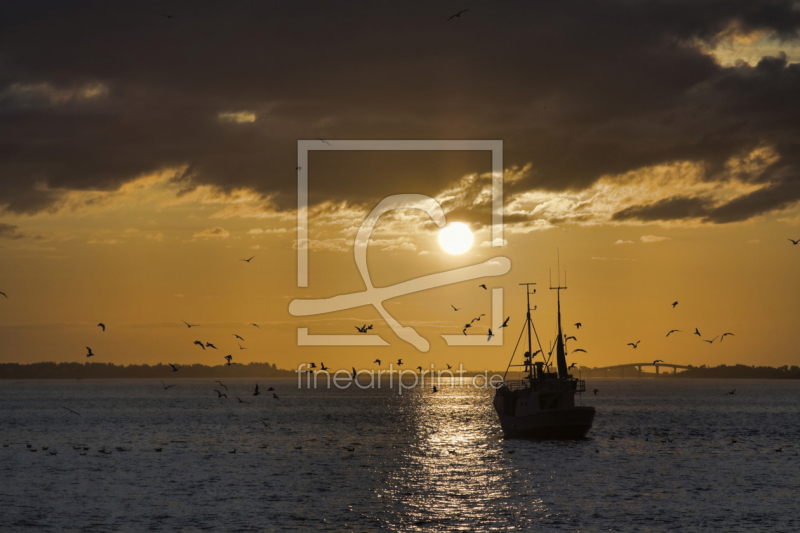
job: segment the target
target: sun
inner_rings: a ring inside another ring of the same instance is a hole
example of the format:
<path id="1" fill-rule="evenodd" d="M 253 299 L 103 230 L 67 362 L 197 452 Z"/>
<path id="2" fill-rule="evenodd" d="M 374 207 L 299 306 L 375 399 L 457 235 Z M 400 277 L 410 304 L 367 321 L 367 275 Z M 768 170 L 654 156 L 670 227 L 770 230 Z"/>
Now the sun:
<path id="1" fill-rule="evenodd" d="M 442 248 L 447 252 L 451 254 L 461 254 L 470 249 L 473 243 L 474 237 L 472 233 L 467 225 L 459 222 L 454 222 L 443 228 L 439 233 L 439 242 Z"/>

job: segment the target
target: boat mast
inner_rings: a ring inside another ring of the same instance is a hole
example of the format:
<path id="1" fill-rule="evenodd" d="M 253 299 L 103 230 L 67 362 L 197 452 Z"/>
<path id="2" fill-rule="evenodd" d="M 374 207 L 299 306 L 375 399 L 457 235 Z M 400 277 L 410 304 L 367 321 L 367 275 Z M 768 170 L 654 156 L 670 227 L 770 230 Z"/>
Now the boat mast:
<path id="1" fill-rule="evenodd" d="M 558 329 L 556 345 L 557 365 L 558 374 L 560 378 L 568 378 L 568 371 L 565 353 L 564 343 L 561 322 L 560 299 L 560 290 L 565 290 L 568 288 L 560 285 L 560 258 L 559 256 L 558 265 L 558 283 L 556 287 L 550 287 L 551 290 L 557 290 L 558 312 L 557 320 L 558 322 Z M 565 285 L 566 283 L 566 273 L 565 275 Z"/>
<path id="2" fill-rule="evenodd" d="M 527 311 L 526 325 L 527 329 L 528 345 L 527 357 L 526 362 L 530 362 L 528 369 L 529 370 L 528 379 L 533 380 L 532 345 L 532 324 L 530 302 L 530 285 L 536 285 L 536 283 L 521 283 L 520 285 L 526 285 Z"/>

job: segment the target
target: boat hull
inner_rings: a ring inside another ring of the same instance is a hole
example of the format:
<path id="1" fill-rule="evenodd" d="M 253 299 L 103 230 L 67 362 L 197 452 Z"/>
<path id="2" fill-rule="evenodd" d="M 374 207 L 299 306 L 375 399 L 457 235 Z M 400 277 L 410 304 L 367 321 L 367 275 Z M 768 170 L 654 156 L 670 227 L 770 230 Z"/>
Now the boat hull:
<path id="1" fill-rule="evenodd" d="M 594 407 L 585 406 L 574 407 L 545 411 L 525 416 L 516 416 L 504 414 L 498 410 L 498 415 L 505 438 L 521 438 L 546 440 L 551 439 L 584 439 L 591 428 L 595 412 Z"/>

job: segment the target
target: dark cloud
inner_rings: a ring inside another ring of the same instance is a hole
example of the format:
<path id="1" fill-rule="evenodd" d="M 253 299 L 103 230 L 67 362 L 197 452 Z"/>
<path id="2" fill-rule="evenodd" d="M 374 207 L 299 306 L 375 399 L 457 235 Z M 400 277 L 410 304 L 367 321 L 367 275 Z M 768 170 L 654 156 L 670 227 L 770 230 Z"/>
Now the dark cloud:
<path id="1" fill-rule="evenodd" d="M 624 221 L 634 219 L 644 221 L 665 221 L 669 220 L 704 217 L 708 212 L 711 205 L 710 199 L 699 197 L 677 196 L 661 200 L 652 204 L 641 206 L 632 206 L 612 214 L 612 221 Z"/>
<path id="2" fill-rule="evenodd" d="M 761 145 L 773 146 L 781 160 L 758 178 L 768 184 L 783 182 L 800 169 L 799 67 L 781 58 L 764 59 L 759 65 L 724 68 L 687 43 L 700 40 L 712 46 L 730 27 L 771 32 L 783 39 L 796 39 L 800 13 L 791 1 L 586 1 L 577 6 L 549 0 L 539 2 L 474 4 L 459 20 L 444 22 L 453 9 L 432 2 L 345 4 L 321 2 L 252 3 L 188 2 L 16 2 L 0 6 L 0 205 L 14 213 L 34 213 L 57 205 L 60 190 L 113 190 L 139 175 L 169 166 L 191 165 L 191 174 L 182 181 L 184 192 L 202 183 L 227 189 L 248 186 L 270 195 L 280 208 L 295 204 L 297 139 L 504 139 L 506 165 L 532 164 L 532 170 L 513 190 L 583 188 L 602 175 L 677 160 L 700 161 L 709 167 L 709 179 L 726 179 L 719 171 L 727 159 Z M 484 171 L 486 157 L 464 157 L 422 155 L 410 162 L 399 156 L 380 165 L 368 156 L 314 156 L 313 162 L 331 160 L 311 170 L 312 199 L 363 201 L 390 193 L 437 191 L 466 171 Z M 255 112 L 255 122 L 219 121 L 219 112 Z M 727 209 L 746 214 L 752 205 L 743 200 Z M 108 90 L 91 95 L 91 87 Z M 166 9 L 176 18 L 161 17 Z"/>
<path id="3" fill-rule="evenodd" d="M 20 239 L 25 236 L 17 231 L 18 226 L 10 224 L 4 223 L 0 223 L 0 238 L 7 239 Z"/>
<path id="4" fill-rule="evenodd" d="M 800 200 L 800 180 L 787 182 L 776 183 L 737 198 L 710 211 L 705 219 L 707 222 L 724 223 L 743 221 L 755 216 L 761 215 L 770 211 L 784 209 Z"/>

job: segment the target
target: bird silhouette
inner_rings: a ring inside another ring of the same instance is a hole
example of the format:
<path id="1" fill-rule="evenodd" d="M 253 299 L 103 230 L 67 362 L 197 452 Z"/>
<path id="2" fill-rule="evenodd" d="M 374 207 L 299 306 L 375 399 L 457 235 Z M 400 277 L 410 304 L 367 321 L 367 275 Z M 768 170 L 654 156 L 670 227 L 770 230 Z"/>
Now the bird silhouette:
<path id="1" fill-rule="evenodd" d="M 508 323 L 510 319 L 510 317 L 507 317 L 501 326 L 499 326 L 499 328 L 503 328 L 508 326 Z"/>
<path id="2" fill-rule="evenodd" d="M 247 262 L 249 263 L 253 258 L 254 260 L 254 256 L 251 257 L 247 259 L 239 259 L 242 261 Z"/>
<path id="3" fill-rule="evenodd" d="M 565 338 L 565 341 L 567 341 L 571 339 L 578 341 L 577 340 L 575 336 L 570 336 Z"/>
<path id="4" fill-rule="evenodd" d="M 243 400 L 242 400 L 238 397 L 235 398 L 237 399 L 239 403 L 249 404 L 251 402 L 247 402 Z"/>
<path id="5" fill-rule="evenodd" d="M 223 358 L 227 361 L 227 366 L 231 366 L 232 362 L 231 361 L 233 357 L 231 356 L 233 355 L 227 355 Z"/>
<path id="6" fill-rule="evenodd" d="M 416 368 L 421 372 L 422 372 L 422 368 L 423 367 L 419 366 Z"/>
<path id="7" fill-rule="evenodd" d="M 330 146 L 331 146 L 330 143 L 325 140 L 321 138 L 317 138 L 317 140 L 319 140 L 324 143 L 329 145 Z"/>
<path id="8" fill-rule="evenodd" d="M 638 341 L 635 343 L 628 343 L 628 345 L 632 346 L 635 350 L 638 346 L 638 344 L 642 341 Z"/>
<path id="9" fill-rule="evenodd" d="M 491 341 L 491 339 L 494 335 L 491 329 L 490 327 L 488 331 L 487 342 Z"/>
<path id="10" fill-rule="evenodd" d="M 574 362 L 568 367 L 568 370 L 570 370 L 576 366 L 578 364 Z"/>
<path id="11" fill-rule="evenodd" d="M 197 340 L 193 342 L 194 345 L 198 345 L 199 346 L 204 350 L 205 350 L 205 347 L 202 341 Z"/>
<path id="12" fill-rule="evenodd" d="M 320 370 L 322 371 L 326 371 L 330 369 L 324 365 L 324 362 L 321 362 L 321 366 Z"/>
<path id="13" fill-rule="evenodd" d="M 240 340 L 244 342 L 244 339 L 240 336 L 237 334 L 231 334 Z"/>
<path id="14" fill-rule="evenodd" d="M 63 406 L 58 406 L 70 412 L 79 416 L 83 416 L 81 414 L 73 410 Z"/>
<path id="15" fill-rule="evenodd" d="M 582 325 L 582 323 L 578 322 L 580 323 L 576 323 L 573 325 L 575 325 L 577 329 L 581 329 L 580 328 Z"/>
<path id="16" fill-rule="evenodd" d="M 278 394 L 273 393 L 273 397 L 274 399 L 278 399 L 280 398 L 276 395 Z"/>
<path id="17" fill-rule="evenodd" d="M 297 166 L 296 169 L 296 170 L 301 171 L 302 169 L 302 167 L 301 166 Z"/>
<path id="18" fill-rule="evenodd" d="M 188 322 L 182 320 L 183 323 L 189 328 L 193 327 L 197 327 L 198 325 L 189 324 Z"/>
<path id="19" fill-rule="evenodd" d="M 102 331 L 105 332 L 106 326 L 105 328 L 105 324 L 101 322 L 97 326 L 102 328 Z"/>
<path id="20" fill-rule="evenodd" d="M 357 381 L 358 375 L 354 367 L 352 367 L 352 379 Z"/>
<path id="21" fill-rule="evenodd" d="M 462 308 L 457 308 L 451 304 L 450 303 L 451 307 L 455 310 L 453 311 L 457 311 L 461 309 Z"/>
<path id="22" fill-rule="evenodd" d="M 432 390 L 434 393 L 438 392 L 438 390 L 436 386 L 434 385 L 432 389 Z"/>
<path id="23" fill-rule="evenodd" d="M 671 304 L 673 309 L 677 306 L 679 302 L 677 301 L 676 301 Z"/>
<path id="24" fill-rule="evenodd" d="M 179 367 L 170 363 L 167 364 L 172 367 L 172 370 L 173 372 L 177 372 L 179 369 Z"/>
<path id="25" fill-rule="evenodd" d="M 244 350 L 248 348 L 244 347 L 239 343 L 237 343 L 238 346 L 240 350 Z"/>
<path id="26" fill-rule="evenodd" d="M 228 390 L 227 386 L 222 383 L 222 382 L 217 380 L 217 381 L 214 382 L 218 383 L 221 387 L 225 388 L 226 392 Z"/>
<path id="27" fill-rule="evenodd" d="M 161 381 L 162 387 L 163 385 L 164 390 L 168 390 L 168 389 L 173 387 L 176 385 L 170 385 L 168 386 Z"/>
<path id="28" fill-rule="evenodd" d="M 218 395 L 218 398 L 222 398 L 223 397 L 227 398 L 227 395 L 215 389 L 214 388 L 214 393 L 215 391 Z"/>
<path id="29" fill-rule="evenodd" d="M 710 340 L 707 340 L 703 339 L 703 341 L 708 343 L 711 344 L 719 337 L 717 336 Z"/>
<path id="30" fill-rule="evenodd" d="M 465 324 L 464 328 L 467 329 L 465 328 L 469 328 L 471 327 L 471 323 L 467 323 L 469 324 Z"/>
<path id="31" fill-rule="evenodd" d="M 446 363 L 446 365 L 448 369 L 448 370 L 452 369 L 452 366 L 451 365 Z"/>
<path id="32" fill-rule="evenodd" d="M 464 336 L 468 335 L 466 333 L 466 329 L 465 327 L 462 331 L 462 332 Z"/>
<path id="33" fill-rule="evenodd" d="M 599 391 L 598 389 L 594 389 L 593 392 L 596 396 L 597 395 Z"/>
<path id="34" fill-rule="evenodd" d="M 217 349 L 216 346 L 209 342 L 206 342 L 205 346 L 208 347 L 215 349 Z"/>
<path id="35" fill-rule="evenodd" d="M 738 442 L 739 441 L 736 441 L 734 437 L 733 439 L 732 437 L 731 442 L 730 444 L 734 444 Z"/>
<path id="36" fill-rule="evenodd" d="M 255 323 L 251 323 L 250 325 L 257 327 L 259 330 L 260 328 L 260 326 L 259 325 Z"/>
<path id="37" fill-rule="evenodd" d="M 309 366 L 311 368 L 316 368 L 316 364 L 313 362 L 311 362 Z"/>
<path id="38" fill-rule="evenodd" d="M 800 243 L 800 239 L 797 240 L 789 239 L 792 243 L 794 245 L 798 245 L 796 244 Z"/>
<path id="39" fill-rule="evenodd" d="M 702 336 L 701 335 L 697 327 L 695 330 L 695 333 L 694 334 L 698 336 Z"/>
<path id="40" fill-rule="evenodd" d="M 450 16 L 447 20 L 448 22 L 455 18 L 460 18 L 461 14 L 467 11 L 468 11 L 468 9 L 464 9 L 455 14 Z"/>
<path id="41" fill-rule="evenodd" d="M 659 362 L 663 362 L 662 363 L 665 361 L 658 359 L 660 360 L 657 360 L 653 361 L 653 363 L 654 365 Z"/>
<path id="42" fill-rule="evenodd" d="M 88 352 L 86 356 L 87 357 L 91 357 L 95 355 L 90 347 L 86 347 L 86 348 Z"/>
<path id="43" fill-rule="evenodd" d="M 258 384 L 256 382 L 254 392 L 253 391 L 253 396 L 257 396 L 260 395 Z"/>
<path id="44" fill-rule="evenodd" d="M 583 349 L 576 349 L 571 353 L 575 354 L 573 353 L 580 352 L 585 353 L 587 352 Z"/>
<path id="45" fill-rule="evenodd" d="M 367 333 L 367 327 L 365 323 L 362 327 L 353 326 L 361 333 Z"/>
<path id="46" fill-rule="evenodd" d="M 274 391 L 274 387 L 270 387 L 266 390 L 270 391 Z"/>
<path id="47" fill-rule="evenodd" d="M 373 363 L 377 363 L 380 367 L 381 364 L 381 360 L 380 359 L 376 359 Z"/>
<path id="48" fill-rule="evenodd" d="M 402 359 L 398 359 L 397 365 L 400 366 L 404 365 L 403 364 Z"/>
<path id="49" fill-rule="evenodd" d="M 483 290 L 488 290 L 485 284 L 481 284 L 480 286 L 479 284 L 479 287 L 485 289 Z"/>
<path id="50" fill-rule="evenodd" d="M 667 333 L 666 337 L 669 337 L 670 334 L 676 332 L 681 332 L 681 330 L 671 330 L 671 331 Z"/>
<path id="51" fill-rule="evenodd" d="M 724 395 L 734 395 L 736 391 L 735 388 L 734 390 L 728 392 Z"/>
<path id="52" fill-rule="evenodd" d="M 8 295 L 7 297 L 6 293 L 2 292 L 0 292 L 0 295 L 4 296 L 7 300 L 8 299 Z"/>
<path id="53" fill-rule="evenodd" d="M 732 333 L 724 333 L 720 339 L 720 341 L 721 343 L 723 339 L 724 341 L 724 337 L 728 335 L 734 336 L 734 334 Z"/>

